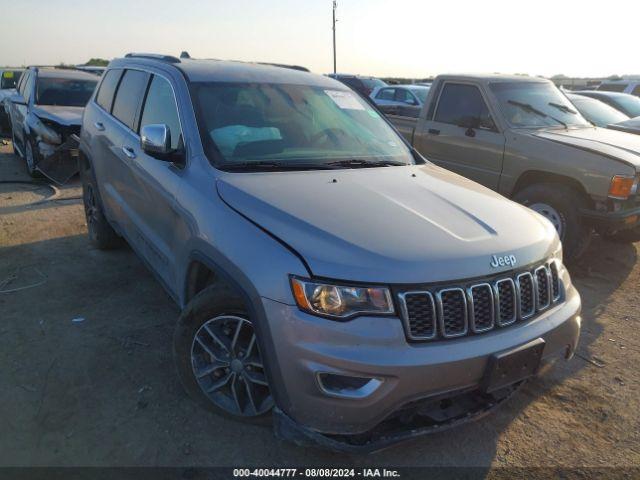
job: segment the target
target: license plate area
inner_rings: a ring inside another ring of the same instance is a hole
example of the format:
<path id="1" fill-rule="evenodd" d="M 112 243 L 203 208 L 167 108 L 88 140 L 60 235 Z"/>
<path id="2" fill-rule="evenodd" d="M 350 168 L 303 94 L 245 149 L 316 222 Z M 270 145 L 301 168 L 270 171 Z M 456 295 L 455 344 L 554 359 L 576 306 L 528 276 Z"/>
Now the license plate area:
<path id="1" fill-rule="evenodd" d="M 510 350 L 494 354 L 490 357 L 484 377 L 482 385 L 485 392 L 489 393 L 525 379 L 537 373 L 540 365 L 545 344 L 541 337 L 536 340 Z"/>

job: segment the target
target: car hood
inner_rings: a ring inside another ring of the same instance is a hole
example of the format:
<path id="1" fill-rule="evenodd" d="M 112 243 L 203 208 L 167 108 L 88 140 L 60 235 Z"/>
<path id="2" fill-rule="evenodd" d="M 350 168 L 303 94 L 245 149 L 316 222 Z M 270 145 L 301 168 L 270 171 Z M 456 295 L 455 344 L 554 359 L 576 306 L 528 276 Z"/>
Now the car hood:
<path id="1" fill-rule="evenodd" d="M 607 128 L 623 131 L 631 133 L 640 134 L 640 117 L 636 117 L 614 124 L 608 125 Z"/>
<path id="2" fill-rule="evenodd" d="M 287 244 L 303 257 L 314 276 L 353 281 L 395 283 L 426 283 L 484 276 L 506 270 L 512 267 L 491 268 L 492 255 L 515 255 L 519 266 L 540 261 L 550 255 L 558 246 L 557 236 L 551 224 L 541 216 L 465 178 L 430 164 L 418 166 L 290 172 L 250 173 L 226 173 L 217 179 L 218 194 L 232 208 Z"/>
<path id="3" fill-rule="evenodd" d="M 33 113 L 40 118 L 45 118 L 66 126 L 81 126 L 84 107 L 56 106 L 44 106 L 38 105 L 33 107 Z"/>
<path id="4" fill-rule="evenodd" d="M 623 132 L 606 128 L 592 127 L 594 128 L 578 128 L 566 130 L 540 130 L 532 133 L 532 135 L 569 146 L 605 156 L 610 158 L 614 158 L 620 161 L 628 164 L 640 171 L 640 137 Z"/>

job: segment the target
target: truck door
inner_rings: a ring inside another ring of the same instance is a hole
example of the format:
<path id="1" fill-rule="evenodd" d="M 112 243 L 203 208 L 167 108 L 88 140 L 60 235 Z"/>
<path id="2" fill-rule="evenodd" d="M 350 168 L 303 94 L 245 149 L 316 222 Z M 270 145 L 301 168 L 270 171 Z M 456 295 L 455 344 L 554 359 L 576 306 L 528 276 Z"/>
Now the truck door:
<path id="1" fill-rule="evenodd" d="M 485 100 L 478 86 L 471 84 L 447 81 L 442 84 L 439 94 L 432 98 L 436 102 L 434 111 L 427 114 L 432 116 L 421 123 L 422 131 L 415 137 L 415 145 L 420 152 L 437 164 L 491 188 L 497 190 L 502 169 L 505 143 L 505 135 L 498 130 Z"/>

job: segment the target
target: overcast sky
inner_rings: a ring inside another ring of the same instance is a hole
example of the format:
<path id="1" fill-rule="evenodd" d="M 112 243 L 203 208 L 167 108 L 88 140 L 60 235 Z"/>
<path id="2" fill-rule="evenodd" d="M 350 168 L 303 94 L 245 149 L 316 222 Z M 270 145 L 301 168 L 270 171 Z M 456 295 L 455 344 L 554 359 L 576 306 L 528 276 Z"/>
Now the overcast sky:
<path id="1" fill-rule="evenodd" d="M 490 72 L 580 76 L 640 73 L 637 49 L 640 0 L 611 0 L 591 8 L 588 1 L 549 1 L 447 0 L 443 1 L 409 0 L 338 0 L 338 71 L 373 75 L 421 77 L 446 72 Z M 3 0 L 0 33 L 0 65 L 82 63 L 92 57 L 113 58 L 131 51 L 159 52 L 177 55 L 185 49 L 194 57 L 262 61 L 301 64 L 319 73 L 332 72 L 331 25 L 331 0 Z"/>

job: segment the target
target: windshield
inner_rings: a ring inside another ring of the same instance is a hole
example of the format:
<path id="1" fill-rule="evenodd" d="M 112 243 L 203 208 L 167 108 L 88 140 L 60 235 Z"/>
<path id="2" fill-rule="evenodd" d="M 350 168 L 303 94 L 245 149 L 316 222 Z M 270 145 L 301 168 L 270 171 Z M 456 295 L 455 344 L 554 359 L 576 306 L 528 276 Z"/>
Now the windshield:
<path id="1" fill-rule="evenodd" d="M 591 126 L 560 91 L 553 84 L 538 82 L 502 82 L 490 84 L 490 89 L 494 94 L 506 119 L 512 127 L 529 127 L 538 128 L 548 126 Z"/>
<path id="2" fill-rule="evenodd" d="M 630 119 L 627 115 L 598 100 L 583 97 L 581 98 L 571 98 L 572 103 L 573 103 L 583 116 L 598 126 L 603 127 L 611 124 L 615 124 Z"/>
<path id="3" fill-rule="evenodd" d="M 212 83 L 194 83 L 192 89 L 203 143 L 211 160 L 220 168 L 265 163 L 293 168 L 297 165 L 322 168 L 337 162 L 353 162 L 353 166 L 372 166 L 381 162 L 404 164 L 413 163 L 413 158 L 407 146 L 371 106 L 351 91 L 308 86 L 277 84 Z"/>
<path id="4" fill-rule="evenodd" d="M 632 117 L 640 116 L 640 98 L 636 97 L 632 95 L 625 94 L 621 94 L 615 96 L 612 100 L 622 108 L 626 113 Z"/>
<path id="5" fill-rule="evenodd" d="M 40 105 L 59 106 L 69 106 L 84 107 L 87 103 L 91 96 L 97 83 L 97 80 L 83 80 L 64 78 L 47 78 L 39 77 L 37 83 L 37 89 L 36 104 Z"/>

